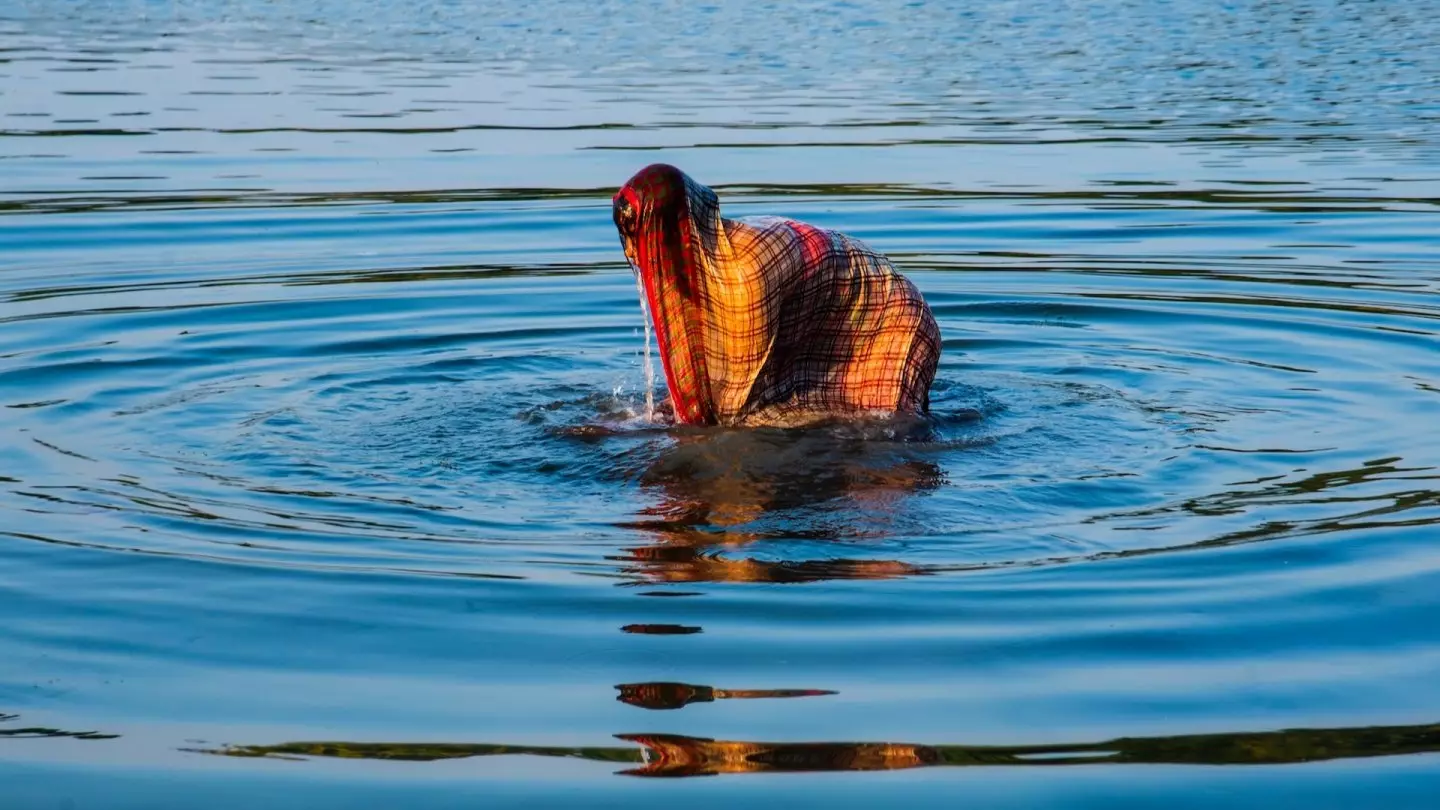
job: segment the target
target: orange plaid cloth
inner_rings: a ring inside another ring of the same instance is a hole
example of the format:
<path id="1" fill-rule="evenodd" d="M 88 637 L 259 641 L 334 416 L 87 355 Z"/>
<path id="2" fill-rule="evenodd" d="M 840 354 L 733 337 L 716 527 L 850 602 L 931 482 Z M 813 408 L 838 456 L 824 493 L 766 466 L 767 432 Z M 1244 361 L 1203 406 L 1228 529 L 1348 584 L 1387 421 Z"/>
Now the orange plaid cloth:
<path id="1" fill-rule="evenodd" d="M 880 254 L 854 238 L 792 220 L 770 217 L 736 220 L 721 218 L 716 194 L 672 166 L 657 163 L 638 172 L 613 198 L 614 217 L 626 254 L 641 281 L 654 326 L 676 421 L 689 424 L 794 424 L 824 417 L 861 414 L 925 413 L 940 352 L 939 328 L 919 291 Z"/>

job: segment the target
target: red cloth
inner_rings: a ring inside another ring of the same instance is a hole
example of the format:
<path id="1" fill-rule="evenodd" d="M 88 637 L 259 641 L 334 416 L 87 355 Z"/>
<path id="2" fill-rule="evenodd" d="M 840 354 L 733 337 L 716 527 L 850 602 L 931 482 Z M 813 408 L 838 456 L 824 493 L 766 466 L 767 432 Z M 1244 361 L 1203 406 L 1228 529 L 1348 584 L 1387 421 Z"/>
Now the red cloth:
<path id="1" fill-rule="evenodd" d="M 827 417 L 867 414 L 925 413 L 941 347 L 938 327 L 920 292 L 885 257 L 854 238 L 792 220 L 770 217 L 736 220 L 721 218 L 716 194 L 672 166 L 657 163 L 638 172 L 614 197 L 614 215 L 626 254 L 640 278 L 655 328 L 675 417 L 681 423 L 734 425 L 795 424 Z"/>

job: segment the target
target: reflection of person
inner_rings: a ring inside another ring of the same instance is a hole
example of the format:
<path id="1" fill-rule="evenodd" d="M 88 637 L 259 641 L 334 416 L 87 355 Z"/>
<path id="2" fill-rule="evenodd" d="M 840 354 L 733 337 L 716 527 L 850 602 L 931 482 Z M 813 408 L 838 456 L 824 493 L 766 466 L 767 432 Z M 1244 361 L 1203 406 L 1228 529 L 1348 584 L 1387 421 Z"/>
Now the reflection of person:
<path id="1" fill-rule="evenodd" d="M 931 746 L 887 743 L 786 743 L 778 744 L 729 741 L 673 735 L 621 734 L 618 738 L 646 746 L 648 756 L 643 767 L 621 772 L 628 775 L 645 776 L 689 776 L 776 771 L 896 770 L 939 764 L 941 753 Z"/>
<path id="2" fill-rule="evenodd" d="M 621 773 L 644 776 L 687 776 L 774 771 L 887 770 L 927 766 L 1017 766 L 1029 768 L 1082 765 L 1154 763 L 1224 765 L 1303 763 L 1352 758 L 1413 755 L 1440 751 L 1440 724 L 1223 733 L 1161 737 L 1130 737 L 1092 743 L 1006 746 L 930 745 L 877 742 L 839 742 L 779 743 L 718 740 L 669 734 L 618 734 L 617 738 L 646 747 L 646 754 L 627 748 L 569 748 L 457 743 L 381 743 L 303 742 L 185 750 L 231 756 L 311 756 L 420 761 L 479 756 L 524 754 L 635 763 L 642 766 Z"/>
<path id="3" fill-rule="evenodd" d="M 866 413 L 925 413 L 941 347 L 938 326 L 918 290 L 881 255 L 851 237 L 790 220 L 766 218 L 743 221 L 721 218 L 716 194 L 672 166 L 657 163 L 638 172 L 613 198 L 614 217 L 625 252 L 642 284 L 646 306 L 654 323 L 675 419 L 680 423 L 736 425 L 801 423 L 819 417 Z"/>
<path id="4" fill-rule="evenodd" d="M 633 563 L 623 569 L 625 573 L 641 576 L 647 581 L 666 582 L 760 582 L 796 583 L 843 579 L 891 579 L 927 574 L 924 567 L 893 560 L 834 559 L 806 561 L 778 561 L 750 558 L 731 559 L 717 555 L 711 546 L 647 546 L 627 550 L 629 556 L 625 560 Z"/>
<path id="5" fill-rule="evenodd" d="M 644 545 L 623 548 L 622 571 L 647 582 L 806 582 L 839 579 L 886 579 L 928 574 L 924 566 L 886 559 L 847 559 L 824 552 L 816 559 L 816 541 L 882 539 L 894 531 L 893 523 L 915 512 L 901 507 L 913 493 L 937 486 L 943 479 L 943 471 L 923 458 L 930 444 L 846 438 L 828 430 L 781 431 L 768 429 L 686 431 L 676 436 L 640 476 L 641 485 L 659 497 L 659 502 L 641 512 L 640 518 L 620 525 L 646 533 Z M 805 538 L 808 559 L 766 559 L 766 553 L 750 557 L 741 550 L 766 540 Z M 840 544 L 835 551 L 853 553 L 862 547 Z M 789 518 L 804 518 L 800 529 Z"/>

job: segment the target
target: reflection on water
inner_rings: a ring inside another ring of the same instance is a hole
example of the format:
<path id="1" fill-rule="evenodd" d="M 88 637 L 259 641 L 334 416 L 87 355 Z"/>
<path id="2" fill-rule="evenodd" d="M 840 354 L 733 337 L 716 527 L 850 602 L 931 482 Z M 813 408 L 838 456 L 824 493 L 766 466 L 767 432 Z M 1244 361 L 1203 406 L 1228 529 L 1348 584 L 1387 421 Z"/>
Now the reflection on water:
<path id="1" fill-rule="evenodd" d="M 689 626 L 676 624 L 648 623 L 646 624 L 629 624 L 620 628 L 623 633 L 646 635 L 689 635 L 703 633 L 703 628 L 696 626 Z"/>
<path id="2" fill-rule="evenodd" d="M 620 527 L 639 531 L 654 540 L 609 558 L 624 564 L 620 572 L 637 578 L 637 582 L 807 582 L 831 579 L 885 579 L 926 573 L 926 568 L 896 560 L 856 560 L 831 557 L 808 560 L 770 560 L 739 556 L 749 546 L 777 540 L 850 541 L 889 535 L 886 525 L 911 494 L 943 485 L 944 472 L 933 460 L 943 451 L 960 449 L 961 443 L 938 441 L 929 420 L 888 420 L 787 430 L 686 429 L 676 432 L 673 444 L 663 449 L 638 478 L 642 486 L 657 495 L 655 504 L 642 510 L 643 520 L 619 522 Z M 803 530 L 791 522 L 767 530 L 765 518 L 804 512 Z M 863 527 L 845 521 L 855 510 L 865 514 L 869 524 Z M 843 512 L 827 506 L 838 499 L 846 499 Z"/>
<path id="3" fill-rule="evenodd" d="M 708 703 L 716 700 L 782 698 L 823 696 L 837 694 L 833 691 L 808 689 L 771 689 L 761 690 L 721 689 L 708 686 L 679 683 L 654 682 L 650 683 L 622 684 L 615 688 L 621 692 L 616 699 L 630 705 L 648 709 L 663 710 L 678 709 L 693 703 Z"/>
<path id="4" fill-rule="evenodd" d="M 797 583 L 836 579 L 887 579 L 928 573 L 925 568 L 896 560 L 858 560 L 834 559 L 778 561 L 716 556 L 714 552 L 718 547 L 728 548 L 755 540 L 754 536 L 737 538 L 700 533 L 673 537 L 667 532 L 660 545 L 626 549 L 627 556 L 613 558 L 635 564 L 623 566 L 621 572 L 639 577 L 642 582 L 752 582 Z"/>
<path id="5" fill-rule="evenodd" d="M 0 739 L 45 738 L 68 738 L 82 740 L 109 740 L 119 738 L 118 734 L 107 734 L 94 731 L 68 731 L 59 729 L 43 727 L 4 727 L 19 720 L 19 715 L 0 712 Z"/>
<path id="6" fill-rule="evenodd" d="M 660 504 L 648 511 L 673 517 L 671 522 L 727 526 L 748 522 L 766 512 L 818 506 L 846 495 L 859 496 L 877 505 L 898 500 L 907 493 L 943 484 L 943 472 L 933 461 L 943 449 L 956 449 L 960 446 L 925 442 L 931 435 L 928 423 L 890 422 L 793 430 L 763 429 L 676 430 L 675 442 L 644 470 L 640 482 L 660 494 Z"/>
<path id="7" fill-rule="evenodd" d="M 1124 764 L 1270 765 L 1410 754 L 1440 751 L 1440 724 L 1407 726 L 1313 729 L 1146 738 L 1119 738 L 1096 743 L 1008 746 L 922 745 L 902 743 L 773 743 L 730 741 L 662 734 L 623 734 L 615 736 L 642 748 L 566 748 L 472 744 L 300 742 L 263 746 L 237 746 L 204 752 L 243 757 L 333 757 L 425 761 L 479 756 L 512 755 L 576 757 L 606 762 L 635 762 L 641 767 L 622 770 L 621 775 L 671 777 L 770 772 L 893 770 L 935 766 L 1046 766 Z"/>

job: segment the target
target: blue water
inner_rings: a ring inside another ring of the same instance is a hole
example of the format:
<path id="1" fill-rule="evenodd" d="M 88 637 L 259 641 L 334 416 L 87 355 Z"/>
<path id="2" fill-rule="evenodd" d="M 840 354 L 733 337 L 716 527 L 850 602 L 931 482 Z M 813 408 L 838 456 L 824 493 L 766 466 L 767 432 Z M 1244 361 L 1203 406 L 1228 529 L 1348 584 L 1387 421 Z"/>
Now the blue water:
<path id="1" fill-rule="evenodd" d="M 0 2 L 0 807 L 18 808 L 768 805 L 1056 807 L 1432 807 L 1440 777 L 1440 123 L 1440 2 L 1207 3 L 597 2 L 45 2 Z M 641 165 L 670 161 L 718 190 L 727 214 L 781 214 L 851 233 L 890 255 L 931 301 L 944 337 L 932 435 L 911 441 L 874 424 L 796 432 L 675 429 L 644 419 L 643 331 L 634 285 L 610 220 L 609 194 Z"/>

